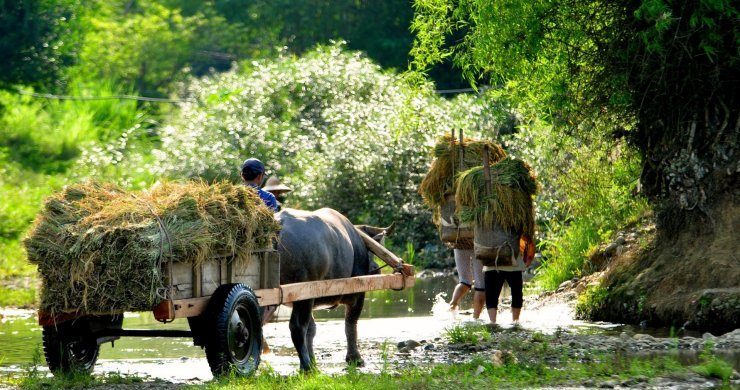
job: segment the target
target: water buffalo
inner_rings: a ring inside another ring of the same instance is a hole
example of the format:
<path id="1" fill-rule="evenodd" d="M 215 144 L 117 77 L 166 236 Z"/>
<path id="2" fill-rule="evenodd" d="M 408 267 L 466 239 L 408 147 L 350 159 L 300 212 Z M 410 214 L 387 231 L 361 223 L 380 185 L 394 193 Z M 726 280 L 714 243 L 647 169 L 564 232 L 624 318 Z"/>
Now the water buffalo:
<path id="1" fill-rule="evenodd" d="M 333 209 L 324 208 L 314 211 L 304 211 L 292 209 L 285 209 L 276 215 L 276 219 L 281 223 L 282 227 L 278 242 L 278 250 L 280 254 L 280 284 L 284 284 L 352 277 L 378 273 L 378 268 L 362 239 L 351 222 L 344 216 Z M 313 339 L 316 333 L 316 325 L 311 311 L 318 307 L 334 307 L 340 304 L 345 305 L 345 332 L 347 340 L 347 350 L 346 361 L 351 364 L 363 365 L 357 344 L 357 325 L 364 303 L 364 293 L 356 293 L 348 295 L 325 297 L 294 302 L 289 325 L 292 340 L 299 356 L 301 370 L 306 371 L 314 369 Z M 385 229 L 366 226 L 357 226 L 378 241 L 392 230 L 392 226 Z"/>

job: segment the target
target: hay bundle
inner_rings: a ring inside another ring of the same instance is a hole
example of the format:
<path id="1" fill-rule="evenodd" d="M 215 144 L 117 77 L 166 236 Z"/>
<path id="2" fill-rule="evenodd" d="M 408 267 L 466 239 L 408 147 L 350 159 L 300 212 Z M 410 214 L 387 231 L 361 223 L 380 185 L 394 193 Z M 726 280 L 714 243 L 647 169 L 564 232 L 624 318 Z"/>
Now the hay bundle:
<path id="1" fill-rule="evenodd" d="M 419 192 L 426 203 L 432 208 L 438 210 L 445 202 L 445 194 L 455 194 L 455 175 L 472 167 L 482 165 L 484 145 L 488 145 L 490 162 L 494 163 L 506 157 L 506 153 L 501 146 L 490 141 L 481 141 L 465 138 L 462 145 L 464 151 L 463 168 L 460 167 L 461 151 L 459 140 L 452 142 L 452 137 L 448 135 L 438 139 L 433 152 L 434 158 L 430 170 L 420 184 Z"/>
<path id="2" fill-rule="evenodd" d="M 233 255 L 245 259 L 254 248 L 267 246 L 280 229 L 271 212 L 252 189 L 224 182 L 212 185 L 200 182 L 161 184 L 148 191 L 128 193 L 113 185 L 93 183 L 75 184 L 47 200 L 44 210 L 37 218 L 31 233 L 24 243 L 31 263 L 37 264 L 43 284 L 41 291 L 41 309 L 51 313 L 62 311 L 79 311 L 93 313 L 107 313 L 150 310 L 157 301 L 157 288 L 165 287 L 161 264 L 169 261 L 199 263 L 215 255 Z"/>
<path id="3" fill-rule="evenodd" d="M 464 222 L 472 222 L 481 227 L 490 228 L 497 224 L 507 230 L 534 237 L 534 218 L 533 197 L 537 191 L 536 179 L 530 166 L 519 159 L 505 158 L 490 166 L 491 178 L 491 195 L 486 194 L 486 185 L 482 165 L 472 168 L 462 173 L 459 179 L 456 194 L 456 199 L 460 220 Z"/>

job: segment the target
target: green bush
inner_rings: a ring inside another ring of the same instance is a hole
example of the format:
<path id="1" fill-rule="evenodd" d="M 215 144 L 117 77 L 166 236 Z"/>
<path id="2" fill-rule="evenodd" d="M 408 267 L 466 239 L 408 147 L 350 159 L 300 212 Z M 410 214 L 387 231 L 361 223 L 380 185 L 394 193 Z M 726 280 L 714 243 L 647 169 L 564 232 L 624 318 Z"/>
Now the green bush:
<path id="1" fill-rule="evenodd" d="M 147 135 L 147 129 L 134 129 L 106 147 L 99 145 L 86 150 L 76 169 L 83 174 L 131 184 L 145 177 L 194 178 L 239 180 L 238 167 L 245 158 L 255 155 L 267 164 L 268 174 L 277 174 L 294 190 L 286 199 L 286 206 L 307 209 L 332 207 L 347 215 L 353 222 L 379 225 L 398 224 L 393 242 L 399 243 L 398 252 L 404 252 L 406 242 L 413 242 L 420 266 L 438 264 L 441 257 L 452 258 L 437 239 L 430 212 L 422 203 L 417 188 L 431 161 L 431 146 L 437 137 L 456 127 L 465 127 L 473 135 L 480 134 L 480 116 L 485 118 L 493 102 L 468 96 L 447 100 L 431 93 L 431 85 L 411 86 L 399 75 L 385 71 L 359 53 L 344 51 L 341 43 L 329 46 L 321 46 L 299 58 L 288 56 L 246 64 L 239 69 L 218 75 L 192 80 L 182 97 L 193 101 L 181 104 L 181 111 L 158 129 L 159 145 L 138 142 Z"/>
<path id="2" fill-rule="evenodd" d="M 587 319 L 592 318 L 593 313 L 602 308 L 608 298 L 609 292 L 606 288 L 600 285 L 588 286 L 584 293 L 579 296 L 577 302 L 575 310 L 576 317 L 580 319 Z"/>
<path id="3" fill-rule="evenodd" d="M 79 155 L 82 145 L 89 142 L 104 141 L 119 137 L 124 130 L 135 125 L 143 120 L 143 116 L 138 112 L 136 102 L 127 100 L 61 100 L 38 98 L 0 90 L 0 150 L 5 150 L 6 158 L 34 171 L 50 173 L 64 173 Z M 114 82 L 105 80 L 93 83 L 72 82 L 67 93 L 78 96 L 108 96 L 125 93 Z M 24 93 L 32 93 L 31 89 L 25 89 Z"/>

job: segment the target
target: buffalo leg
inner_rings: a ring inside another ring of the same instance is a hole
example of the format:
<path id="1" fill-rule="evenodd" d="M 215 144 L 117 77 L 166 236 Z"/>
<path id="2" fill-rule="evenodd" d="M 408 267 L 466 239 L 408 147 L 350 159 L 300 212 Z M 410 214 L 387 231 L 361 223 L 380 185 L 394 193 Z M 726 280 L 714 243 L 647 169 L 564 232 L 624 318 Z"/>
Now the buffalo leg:
<path id="1" fill-rule="evenodd" d="M 359 366 L 364 366 L 364 362 L 360 355 L 357 343 L 357 323 L 364 305 L 364 293 L 358 293 L 355 297 L 354 301 L 350 302 L 345 305 L 345 332 L 347 340 L 347 348 L 346 363 L 353 364 Z"/>
<path id="2" fill-rule="evenodd" d="M 309 324 L 307 330 L 307 340 L 308 350 L 311 360 L 315 365 L 315 356 L 314 352 L 313 345 L 314 338 L 316 334 L 316 324 L 313 316 L 311 312 Z"/>
<path id="3" fill-rule="evenodd" d="M 262 328 L 271 320 L 275 313 L 278 306 L 276 305 L 265 306 L 262 316 Z M 270 349 L 263 333 L 262 340 L 262 354 L 266 354 L 270 352 Z"/>
<path id="4" fill-rule="evenodd" d="M 313 304 L 313 300 L 307 300 L 294 302 L 293 309 L 289 323 L 291 338 L 298 354 L 300 363 L 300 369 L 303 371 L 309 371 L 313 369 L 314 365 L 309 352 L 309 347 L 307 341 L 307 333 L 312 313 Z"/>

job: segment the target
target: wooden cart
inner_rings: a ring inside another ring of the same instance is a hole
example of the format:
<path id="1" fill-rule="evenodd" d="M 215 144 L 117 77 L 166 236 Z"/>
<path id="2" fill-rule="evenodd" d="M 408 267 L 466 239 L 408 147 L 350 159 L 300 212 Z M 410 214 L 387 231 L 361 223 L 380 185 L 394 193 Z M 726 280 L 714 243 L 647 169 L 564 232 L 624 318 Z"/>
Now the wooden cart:
<path id="1" fill-rule="evenodd" d="M 161 322 L 166 323 L 178 318 L 187 318 L 191 330 L 148 330 L 122 329 L 123 313 L 97 314 L 73 312 L 52 315 L 40 311 L 38 315 L 43 331 L 43 346 L 48 367 L 52 372 L 65 374 L 71 371 L 92 372 L 102 343 L 111 342 L 124 336 L 157 337 L 192 337 L 195 345 L 203 347 L 212 371 L 215 375 L 231 372 L 246 374 L 254 372 L 260 361 L 262 336 L 261 307 L 289 303 L 302 300 L 384 289 L 401 289 L 414 286 L 414 271 L 412 266 L 402 263 L 399 258 L 366 235 L 360 232 L 369 249 L 396 271 L 391 274 L 365 276 L 279 285 L 280 261 L 277 251 L 270 249 L 254 251 L 248 261 L 240 261 L 232 256 L 214 258 L 196 266 L 189 263 L 163 263 L 163 270 L 168 288 L 160 302 L 153 309 L 154 317 Z"/>

